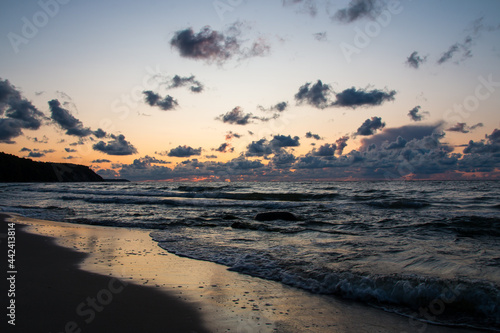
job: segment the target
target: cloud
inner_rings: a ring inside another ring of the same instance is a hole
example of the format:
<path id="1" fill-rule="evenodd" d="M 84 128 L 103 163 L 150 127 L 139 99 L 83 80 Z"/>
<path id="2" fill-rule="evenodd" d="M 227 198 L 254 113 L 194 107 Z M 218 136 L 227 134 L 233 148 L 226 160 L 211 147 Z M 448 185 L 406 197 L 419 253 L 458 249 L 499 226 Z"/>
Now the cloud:
<path id="1" fill-rule="evenodd" d="M 459 162 L 459 167 L 461 171 L 468 172 L 492 172 L 500 168 L 500 130 L 495 128 L 491 135 L 486 135 L 486 140 L 484 140 L 477 142 L 470 140 L 466 148 L 463 150 L 464 156 Z"/>
<path id="2" fill-rule="evenodd" d="M 114 155 L 119 156 L 132 155 L 137 153 L 137 149 L 129 142 L 125 140 L 125 136 L 121 135 L 115 136 L 116 135 L 111 135 L 112 140 L 111 140 L 106 143 L 104 141 L 100 141 L 93 145 L 93 149 L 104 153 L 108 155 Z"/>
<path id="3" fill-rule="evenodd" d="M 288 106 L 288 103 L 286 102 L 281 102 L 267 109 L 262 106 L 259 105 L 258 108 L 262 111 L 277 111 L 281 112 L 285 111 Z"/>
<path id="4" fill-rule="evenodd" d="M 26 157 L 33 158 L 39 158 L 44 157 L 47 155 L 45 154 L 53 153 L 56 151 L 52 149 L 39 151 L 41 150 L 37 149 L 33 149 L 33 150 L 23 147 L 25 148 L 21 149 L 21 152 L 29 152 L 28 156 Z"/>
<path id="5" fill-rule="evenodd" d="M 240 59 L 266 55 L 270 52 L 270 47 L 264 39 L 258 38 L 252 42 L 249 47 L 244 47 L 243 42 L 240 38 L 244 24 L 241 22 L 235 22 L 224 32 L 220 32 L 213 30 L 208 26 L 204 27 L 196 34 L 191 27 L 176 32 L 170 42 L 171 46 L 177 49 L 182 57 L 198 60 L 203 60 L 209 63 L 215 62 L 221 64 L 236 56 Z"/>
<path id="6" fill-rule="evenodd" d="M 100 128 L 98 130 L 94 131 L 93 132 L 94 135 L 98 138 L 103 138 L 107 136 L 107 133 L 103 130 Z"/>
<path id="7" fill-rule="evenodd" d="M 373 117 L 370 119 L 366 119 L 364 123 L 359 127 L 356 133 L 356 135 L 367 136 L 374 135 L 376 131 L 381 129 L 385 127 L 385 123 L 383 122 L 381 117 Z"/>
<path id="8" fill-rule="evenodd" d="M 142 91 L 145 96 L 145 101 L 148 105 L 152 106 L 156 106 L 165 111 L 173 110 L 178 104 L 178 103 L 172 96 L 168 95 L 164 98 L 162 100 L 162 97 L 158 94 L 157 94 L 152 91 L 148 90 L 149 91 Z"/>
<path id="9" fill-rule="evenodd" d="M 243 155 L 227 162 L 189 160 L 183 161 L 172 168 L 155 163 L 156 159 L 146 157 L 135 160 L 132 164 L 120 165 L 120 177 L 133 180 L 156 179 L 167 179 L 260 180 L 270 179 L 297 180 L 328 179 L 332 180 L 361 179 L 387 180 L 398 179 L 460 179 L 468 176 L 467 172 L 492 172 L 500 168 L 500 130 L 496 129 L 479 142 L 470 141 L 463 154 L 454 153 L 453 148 L 443 142 L 444 134 L 440 132 L 440 125 L 413 125 L 390 129 L 385 128 L 382 133 L 377 134 L 370 138 L 378 137 L 379 145 L 374 143 L 369 145 L 369 149 L 352 150 L 346 154 L 342 154 L 348 139 L 348 136 L 341 137 L 334 143 L 327 143 L 301 156 L 296 156 L 282 148 L 288 144 L 279 144 L 273 147 L 270 140 L 262 139 L 251 143 L 247 148 L 248 152 L 252 159 L 248 159 Z M 281 136 L 281 143 L 295 139 L 291 136 Z M 267 164 L 262 163 L 263 159 L 269 160 Z M 384 133 L 384 140 L 380 139 Z"/>
<path id="10" fill-rule="evenodd" d="M 483 123 L 479 123 L 469 127 L 466 123 L 458 123 L 453 126 L 445 130 L 447 131 L 464 133 L 468 133 L 472 130 L 473 130 L 479 127 L 483 127 L 484 125 Z"/>
<path id="11" fill-rule="evenodd" d="M 212 149 L 215 151 L 222 152 L 220 153 L 234 152 L 234 147 L 230 147 L 232 146 L 228 143 L 222 143 L 218 148 Z"/>
<path id="12" fill-rule="evenodd" d="M 459 132 L 463 133 L 467 133 L 469 132 L 466 128 L 466 123 L 457 123 L 457 124 L 445 130 L 448 131 Z"/>
<path id="13" fill-rule="evenodd" d="M 272 146 L 274 151 L 279 150 L 279 148 L 290 147 L 295 147 L 300 146 L 299 138 L 300 137 L 296 136 L 292 138 L 289 134 L 288 136 L 282 135 L 275 135 L 271 141 L 270 142 L 271 148 Z"/>
<path id="14" fill-rule="evenodd" d="M 324 42 L 322 41 L 327 41 L 327 32 L 317 32 L 319 33 L 314 33 L 313 35 L 316 40 L 319 41 Z"/>
<path id="15" fill-rule="evenodd" d="M 5 116 L 0 119 L 0 142 L 7 143 L 14 143 L 12 139 L 23 134 L 22 130 L 25 129 L 36 130 L 40 128 L 45 115 L 40 111 L 30 102 L 21 95 L 20 91 L 7 80 L 0 80 L 0 116 Z"/>
<path id="16" fill-rule="evenodd" d="M 413 68 L 417 69 L 421 66 L 420 65 L 427 61 L 427 56 L 423 57 L 423 58 L 419 56 L 417 51 L 415 51 L 407 58 L 406 63 L 407 65 Z"/>
<path id="17" fill-rule="evenodd" d="M 331 92 L 331 87 L 327 84 L 323 84 L 321 80 L 319 80 L 311 86 L 310 82 L 305 84 L 299 88 L 299 91 L 295 94 L 295 98 L 298 104 L 306 103 L 317 108 L 322 109 L 327 107 L 331 105 L 331 102 L 329 96 Z"/>
<path id="18" fill-rule="evenodd" d="M 70 148 L 65 148 L 65 151 L 69 153 L 77 152 L 77 150 Z"/>
<path id="19" fill-rule="evenodd" d="M 335 144 L 330 144 L 326 143 L 318 148 L 313 148 L 312 152 L 311 150 L 311 155 L 314 156 L 326 157 L 327 156 L 334 156 L 335 153 L 337 149 L 337 145 Z"/>
<path id="20" fill-rule="evenodd" d="M 456 44 L 451 45 L 448 50 L 444 52 L 438 60 L 437 62 L 440 66 L 444 63 L 449 61 L 454 55 L 454 54 L 458 52 L 461 47 L 464 51 L 464 54 L 467 55 L 466 50 L 467 52 L 467 46 L 459 43 L 454 43 Z M 468 39 L 470 44 L 471 40 L 472 39 Z"/>
<path id="21" fill-rule="evenodd" d="M 309 131 L 309 132 L 306 133 L 305 137 L 308 138 L 312 138 L 316 140 L 321 140 L 322 138 L 317 134 L 313 134 L 313 133 Z"/>
<path id="22" fill-rule="evenodd" d="M 252 157 L 260 156 L 265 156 L 269 155 L 273 153 L 273 150 L 269 142 L 264 138 L 257 141 L 253 141 L 247 146 L 247 150 L 245 154 L 245 156 Z"/>
<path id="23" fill-rule="evenodd" d="M 336 145 L 337 147 L 336 151 L 338 155 L 342 155 L 343 153 L 343 151 L 347 145 L 347 142 L 349 138 L 348 136 L 344 136 L 336 140 Z"/>
<path id="24" fill-rule="evenodd" d="M 407 125 L 395 128 L 386 128 L 380 133 L 376 134 L 369 138 L 364 138 L 362 141 L 362 145 L 359 150 L 365 150 L 369 149 L 371 145 L 381 147 L 383 143 L 396 141 L 398 137 L 401 137 L 408 141 L 415 140 L 413 139 L 420 140 L 433 134 L 441 132 L 443 123 L 438 123 L 433 125 Z"/>
<path id="25" fill-rule="evenodd" d="M 297 158 L 291 153 L 289 153 L 285 151 L 281 151 L 280 153 L 274 155 L 272 159 L 271 160 L 271 164 L 281 167 L 287 166 L 291 166 L 292 164 L 296 162 Z"/>
<path id="26" fill-rule="evenodd" d="M 220 120 L 225 123 L 241 125 L 246 125 L 250 123 L 252 119 L 261 119 L 259 118 L 254 116 L 250 113 L 245 114 L 242 108 L 238 106 L 232 110 L 215 118 L 216 120 Z"/>
<path id="27" fill-rule="evenodd" d="M 61 128 L 66 130 L 66 134 L 75 136 L 80 137 L 85 137 L 90 135 L 93 133 L 91 129 L 83 126 L 82 122 L 76 118 L 67 110 L 61 107 L 60 102 L 56 99 L 55 99 L 48 102 L 51 112 L 51 119 L 61 127 Z"/>
<path id="28" fill-rule="evenodd" d="M 283 6 L 291 6 L 295 5 L 300 4 L 302 5 L 298 11 L 300 13 L 304 13 L 309 15 L 313 17 L 317 15 L 317 11 L 316 1 L 314 0 L 283 0 Z"/>
<path id="29" fill-rule="evenodd" d="M 232 131 L 228 131 L 225 136 L 225 139 L 228 140 L 232 140 L 234 138 L 241 138 L 241 135 L 237 133 L 233 133 Z"/>
<path id="30" fill-rule="evenodd" d="M 457 64 L 464 60 L 473 56 L 472 51 L 472 47 L 476 39 L 484 32 L 491 32 L 500 29 L 500 25 L 494 26 L 485 25 L 483 21 L 485 17 L 480 17 L 473 22 L 472 27 L 468 29 L 470 32 L 464 39 L 462 42 L 457 42 L 450 46 L 440 57 L 437 62 L 438 65 L 441 65 L 449 61 L 454 58 L 456 54 L 461 54 L 461 59 L 456 61 Z"/>
<path id="31" fill-rule="evenodd" d="M 385 91 L 374 89 L 369 91 L 365 89 L 357 89 L 353 87 L 336 94 L 336 101 L 331 105 L 335 106 L 355 108 L 361 106 L 376 106 L 381 104 L 386 101 L 393 101 L 397 91 Z"/>
<path id="32" fill-rule="evenodd" d="M 109 163 L 112 161 L 105 159 L 95 159 L 97 160 L 93 160 L 92 163 L 98 163 L 96 164 L 105 163 Z"/>
<path id="33" fill-rule="evenodd" d="M 183 146 L 179 146 L 176 148 L 171 149 L 169 153 L 168 152 L 168 156 L 173 157 L 185 157 L 196 156 L 201 155 L 201 148 L 194 149 L 194 148 L 185 145 Z"/>
<path id="34" fill-rule="evenodd" d="M 426 111 L 420 112 L 421 106 L 416 106 L 408 112 L 408 116 L 409 116 L 411 120 L 416 121 L 414 122 L 422 121 L 424 117 L 424 113 L 428 115 L 430 113 Z"/>
<path id="35" fill-rule="evenodd" d="M 164 83 L 167 85 L 167 89 L 171 89 L 188 86 L 190 91 L 196 93 L 200 93 L 204 90 L 204 86 L 200 81 L 196 80 L 194 75 L 192 75 L 188 77 L 182 77 L 176 74 L 173 78 L 169 79 Z"/>
<path id="36" fill-rule="evenodd" d="M 335 20 L 346 23 L 350 23 L 364 18 L 369 18 L 373 19 L 378 15 L 385 6 L 385 1 L 369 0 L 351 0 L 346 8 L 340 9 L 331 17 Z"/>
<path id="37" fill-rule="evenodd" d="M 300 146 L 300 138 L 297 136 L 292 137 L 291 135 L 286 136 L 284 135 L 274 135 L 270 141 L 264 138 L 257 141 L 252 141 L 247 147 L 245 154 L 245 156 L 252 157 L 260 156 L 258 157 L 266 156 L 272 154 L 276 154 L 284 152 L 283 148 L 294 147 Z"/>

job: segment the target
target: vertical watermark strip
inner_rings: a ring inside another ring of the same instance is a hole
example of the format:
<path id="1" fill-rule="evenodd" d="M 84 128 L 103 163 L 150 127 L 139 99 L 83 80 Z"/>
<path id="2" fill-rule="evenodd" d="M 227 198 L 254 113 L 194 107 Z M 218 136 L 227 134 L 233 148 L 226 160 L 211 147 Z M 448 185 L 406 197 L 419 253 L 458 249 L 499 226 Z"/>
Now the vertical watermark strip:
<path id="1" fill-rule="evenodd" d="M 6 273 L 7 277 L 7 287 L 8 285 L 7 294 L 8 299 L 7 314 L 7 323 L 12 326 L 15 326 L 16 316 L 16 278 L 17 274 L 16 257 L 16 240 L 15 223 L 8 223 L 7 236 L 7 269 Z"/>

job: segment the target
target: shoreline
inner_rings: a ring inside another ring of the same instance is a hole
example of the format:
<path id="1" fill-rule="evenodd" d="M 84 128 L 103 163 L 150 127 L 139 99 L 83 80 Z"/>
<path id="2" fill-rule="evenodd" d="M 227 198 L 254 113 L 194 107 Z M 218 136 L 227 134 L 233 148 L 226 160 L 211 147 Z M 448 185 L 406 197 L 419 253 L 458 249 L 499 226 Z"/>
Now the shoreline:
<path id="1" fill-rule="evenodd" d="M 83 225 L 33 219 L 0 213 L 16 223 L 19 272 L 17 284 L 20 290 L 18 307 L 19 323 L 25 320 L 20 316 L 25 313 L 31 325 L 38 320 L 52 321 L 63 318 L 90 319 L 90 307 L 81 307 L 79 312 L 86 311 L 85 316 L 79 317 L 75 310 L 87 297 L 96 298 L 100 293 L 101 301 L 108 302 L 107 296 L 111 295 L 111 300 L 101 312 L 95 311 L 91 332 L 101 332 L 94 327 L 101 325 L 105 331 L 116 331 L 116 320 L 121 323 L 135 320 L 141 331 L 218 332 L 444 332 L 479 332 L 471 329 L 436 326 L 416 321 L 364 305 L 323 295 L 316 295 L 277 283 L 229 271 L 222 265 L 177 256 L 164 251 L 149 237 L 149 230 Z M 45 331 L 54 332 L 64 332 L 68 319 L 63 324 Z M 21 293 L 22 273 L 29 286 Z M 124 324 L 125 332 L 132 328 L 131 324 Z M 61 312 L 53 310 L 55 304 L 62 308 Z M 25 264 L 20 263 L 23 257 L 28 259 Z M 145 324 L 150 324 L 151 330 L 145 329 Z M 194 328 L 180 329 L 184 325 Z M 2 233 L 6 224 L 2 222 Z M 38 310 L 47 309 L 49 313 Z"/>

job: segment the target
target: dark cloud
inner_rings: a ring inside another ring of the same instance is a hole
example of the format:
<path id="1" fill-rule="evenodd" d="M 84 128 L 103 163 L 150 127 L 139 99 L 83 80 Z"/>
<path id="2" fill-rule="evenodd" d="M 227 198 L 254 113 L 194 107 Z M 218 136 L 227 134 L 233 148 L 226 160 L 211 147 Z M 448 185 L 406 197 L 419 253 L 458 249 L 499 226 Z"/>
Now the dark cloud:
<path id="1" fill-rule="evenodd" d="M 407 58 L 406 63 L 407 65 L 413 68 L 418 69 L 422 63 L 423 64 L 427 59 L 427 56 L 423 57 L 423 58 L 419 56 L 417 51 L 415 51 Z"/>
<path id="2" fill-rule="evenodd" d="M 457 123 L 457 124 L 445 130 L 448 131 L 458 132 L 465 133 L 469 133 L 469 130 L 466 129 L 467 126 L 466 123 Z"/>
<path id="3" fill-rule="evenodd" d="M 463 151 L 464 155 L 465 154 L 463 158 L 459 160 L 459 165 L 460 171 L 469 172 L 492 172 L 496 170 L 500 167 L 500 129 L 495 129 L 491 135 L 486 135 L 486 139 L 475 143 L 472 139 Z"/>
<path id="4" fill-rule="evenodd" d="M 337 149 L 337 148 L 336 144 L 330 144 L 326 143 L 318 148 L 313 148 L 312 152 L 310 153 L 314 156 L 320 156 L 325 157 L 330 156 L 334 156 Z"/>
<path id="5" fill-rule="evenodd" d="M 407 143 L 407 141 L 403 138 L 400 135 L 396 140 L 396 141 L 386 144 L 388 145 L 382 146 L 389 150 L 392 149 L 400 149 L 405 147 Z"/>
<path id="6" fill-rule="evenodd" d="M 279 148 L 291 147 L 295 147 L 300 146 L 299 138 L 300 137 L 296 136 L 292 138 L 289 134 L 288 136 L 282 135 L 275 135 L 271 141 L 269 142 L 274 151 L 279 150 Z"/>
<path id="7" fill-rule="evenodd" d="M 366 150 L 372 145 L 379 147 L 381 147 L 383 143 L 396 141 L 399 136 L 403 138 L 408 141 L 415 140 L 413 139 L 420 140 L 431 135 L 434 133 L 440 133 L 442 129 L 442 123 L 438 123 L 433 125 L 408 125 L 395 128 L 385 128 L 382 132 L 375 135 L 369 138 L 364 138 L 362 141 L 362 145 L 359 150 Z"/>
<path id="8" fill-rule="evenodd" d="M 198 93 L 202 92 L 204 90 L 204 86 L 200 81 L 196 80 L 194 75 L 192 75 L 188 77 L 182 77 L 178 75 L 176 75 L 171 79 L 170 79 L 166 82 L 167 86 L 167 89 L 170 89 L 182 87 L 189 86 L 189 89 L 191 92 Z"/>
<path id="9" fill-rule="evenodd" d="M 258 108 L 263 111 L 277 111 L 281 112 L 285 111 L 288 106 L 288 103 L 286 102 L 281 102 L 267 109 L 262 106 L 259 105 Z"/>
<path id="10" fill-rule="evenodd" d="M 461 49 L 463 49 L 463 50 L 466 55 L 466 50 L 467 50 L 466 46 L 459 43 L 454 43 L 456 44 L 451 45 L 448 50 L 444 52 L 438 60 L 437 63 L 440 65 L 450 60 L 454 55 L 456 53 Z M 469 38 L 469 42 L 471 41 Z"/>
<path id="11" fill-rule="evenodd" d="M 70 148 L 65 148 L 65 151 L 69 153 L 77 152 L 77 150 Z"/>
<path id="12" fill-rule="evenodd" d="M 471 28 L 468 29 L 470 33 L 466 36 L 462 42 L 457 42 L 450 46 L 441 56 L 437 62 L 440 66 L 454 58 L 457 54 L 461 56 L 460 60 L 456 60 L 457 64 L 466 59 L 472 57 L 472 47 L 476 39 L 480 37 L 483 32 L 491 32 L 500 29 L 500 25 L 494 26 L 489 26 L 484 23 L 484 16 L 474 21 Z"/>
<path id="13" fill-rule="evenodd" d="M 196 34 L 191 27 L 176 32 L 170 42 L 171 46 L 177 49 L 182 57 L 198 60 L 204 60 L 209 63 L 216 62 L 220 64 L 236 56 L 240 59 L 245 59 L 250 57 L 261 56 L 265 55 L 269 53 L 270 47 L 264 39 L 259 38 L 252 42 L 249 47 L 243 47 L 244 41 L 240 38 L 244 24 L 240 22 L 235 22 L 224 32 L 220 32 L 213 30 L 208 26 L 204 27 Z"/>
<path id="14" fill-rule="evenodd" d="M 327 32 L 318 32 L 313 34 L 314 38 L 318 41 L 327 41 Z"/>
<path id="15" fill-rule="evenodd" d="M 27 137 L 27 138 L 32 140 L 33 142 L 38 143 L 45 144 L 49 142 L 49 141 L 48 137 L 44 135 L 41 139 L 36 138 L 38 137 L 30 138 L 32 137 Z"/>
<path id="16" fill-rule="evenodd" d="M 482 127 L 485 125 L 482 123 L 478 123 L 469 127 L 470 130 L 475 130 L 477 128 Z"/>
<path id="17" fill-rule="evenodd" d="M 484 125 L 483 123 L 479 123 L 469 127 L 466 123 L 458 123 L 453 126 L 445 130 L 447 131 L 464 133 L 468 133 L 472 130 L 473 130 L 479 127 L 483 127 Z"/>
<path id="18" fill-rule="evenodd" d="M 253 141 L 247 146 L 247 150 L 245 154 L 246 156 L 251 157 L 259 156 L 260 157 L 269 155 L 273 153 L 273 150 L 268 140 L 267 140 L 263 138 L 257 141 Z"/>
<path id="19" fill-rule="evenodd" d="M 289 153 L 285 151 L 281 151 L 280 153 L 274 155 L 272 159 L 271 158 L 271 163 L 276 166 L 282 167 L 285 166 L 290 166 L 294 163 L 296 162 L 297 158 L 291 153 Z"/>
<path id="20" fill-rule="evenodd" d="M 84 127 L 81 121 L 76 118 L 67 110 L 61 107 L 60 102 L 56 99 L 55 99 L 48 102 L 51 112 L 51 119 L 58 124 L 61 128 L 66 130 L 66 134 L 75 136 L 80 137 L 85 137 L 90 135 L 93 133 L 90 128 Z"/>
<path id="21" fill-rule="evenodd" d="M 298 12 L 301 13 L 307 14 L 313 17 L 317 15 L 318 10 L 317 9 L 316 1 L 314 0 L 283 0 L 283 6 L 291 6 L 300 5 Z"/>
<path id="22" fill-rule="evenodd" d="M 94 131 L 93 132 L 94 135 L 98 138 L 102 138 L 106 137 L 107 133 L 103 130 L 100 127 L 98 130 Z"/>
<path id="23" fill-rule="evenodd" d="M 232 146 L 228 143 L 223 143 L 217 148 L 212 150 L 217 151 L 222 153 L 233 152 L 234 152 L 234 147 L 230 147 Z"/>
<path id="24" fill-rule="evenodd" d="M 374 135 L 376 131 L 381 129 L 385 127 L 385 123 L 383 122 L 381 117 L 373 117 L 370 119 L 366 119 L 364 123 L 359 127 L 356 133 L 356 135 L 367 136 Z"/>
<path id="25" fill-rule="evenodd" d="M 33 152 L 33 151 L 28 154 L 28 157 L 33 158 L 40 158 L 45 156 L 45 154 L 41 152 Z"/>
<path id="26" fill-rule="evenodd" d="M 37 149 L 33 149 L 33 150 L 26 148 L 24 148 L 20 151 L 24 151 L 29 152 L 28 156 L 26 157 L 33 158 L 39 158 L 44 157 L 47 155 L 45 154 L 53 153 L 56 151 L 52 149 L 39 151 L 41 150 Z"/>
<path id="27" fill-rule="evenodd" d="M 227 162 L 186 160 L 171 168 L 159 164 L 156 159 L 146 157 L 136 160 L 131 164 L 121 166 L 120 177 L 133 180 L 156 179 L 194 179 L 199 178 L 219 180 L 229 179 L 244 180 L 283 179 L 296 180 L 329 179 L 333 180 L 358 179 L 390 180 L 397 179 L 460 179 L 464 172 L 492 172 L 500 167 L 500 130 L 496 129 L 479 142 L 470 141 L 463 154 L 454 153 L 453 148 L 443 142 L 444 134 L 440 133 L 439 126 L 419 126 L 414 125 L 391 129 L 384 129 L 383 133 L 374 135 L 371 139 L 385 133 L 385 140 L 379 140 L 381 144 L 371 144 L 369 149 L 355 150 L 342 154 L 349 137 L 345 136 L 331 144 L 325 144 L 318 148 L 314 148 L 304 156 L 296 156 L 279 146 L 274 150 L 269 140 L 261 139 L 248 146 L 248 156 L 255 157 L 250 160 L 242 156 Z M 263 158 L 269 161 L 265 166 L 262 162 Z M 394 137 L 395 133 L 406 134 Z"/>
<path id="28" fill-rule="evenodd" d="M 349 138 L 348 136 L 344 136 L 336 140 L 337 151 L 336 149 L 336 151 L 338 155 L 342 155 L 343 153 L 343 151 L 347 145 L 347 142 Z"/>
<path id="29" fill-rule="evenodd" d="M 232 140 L 234 138 L 241 138 L 241 135 L 237 133 L 232 133 L 234 132 L 230 131 L 225 135 L 225 139 L 228 140 Z"/>
<path id="30" fill-rule="evenodd" d="M 307 138 L 312 138 L 317 140 L 321 140 L 322 139 L 318 134 L 314 134 L 311 132 L 307 132 L 305 136 Z"/>
<path id="31" fill-rule="evenodd" d="M 7 80 L 0 80 L 0 116 L 4 116 L 0 120 L 0 142 L 7 143 L 13 143 L 12 139 L 23 134 L 22 129 L 36 130 L 40 128 L 45 115 L 40 111 L 30 102 L 21 95 L 20 91 Z"/>
<path id="32" fill-rule="evenodd" d="M 299 88 L 299 91 L 295 95 L 296 102 L 300 104 L 306 103 L 317 108 L 323 109 L 331 105 L 330 97 L 329 96 L 331 92 L 331 87 L 327 84 L 323 84 L 321 80 L 319 80 L 311 86 L 310 82 L 305 84 Z"/>
<path id="33" fill-rule="evenodd" d="M 225 114 L 223 114 L 216 118 L 216 120 L 220 120 L 225 123 L 242 125 L 246 125 L 250 123 L 252 119 L 261 119 L 259 118 L 254 116 L 250 113 L 245 114 L 242 108 L 238 106 L 232 110 L 228 112 Z"/>
<path id="34" fill-rule="evenodd" d="M 430 113 L 426 111 L 420 112 L 421 108 L 421 106 L 416 106 L 408 112 L 408 117 L 409 115 L 410 119 L 416 122 L 418 121 L 422 121 L 424 117 L 424 113 L 428 115 Z"/>
<path id="35" fill-rule="evenodd" d="M 364 89 L 357 89 L 353 87 L 336 94 L 336 101 L 331 105 L 335 106 L 355 108 L 361 106 L 376 106 L 381 104 L 386 101 L 393 101 L 397 91 L 385 91 L 374 89 L 369 91 Z"/>
<path id="36" fill-rule="evenodd" d="M 96 164 L 105 163 L 109 163 L 112 161 L 105 159 L 95 159 L 97 160 L 93 160 L 92 163 L 98 163 Z"/>
<path id="37" fill-rule="evenodd" d="M 173 157 L 186 157 L 197 156 L 201 155 L 201 148 L 197 148 L 197 149 L 185 145 L 183 146 L 179 146 L 176 148 L 171 149 L 169 153 L 168 152 L 168 156 Z"/>
<path id="38" fill-rule="evenodd" d="M 156 106 L 160 108 L 162 110 L 167 111 L 175 109 L 176 106 L 178 106 L 178 102 L 172 96 L 168 95 L 164 98 L 162 100 L 162 97 L 158 94 L 153 92 L 153 91 L 147 90 L 149 91 L 142 91 L 145 96 L 145 101 L 148 105 L 152 106 Z"/>
<path id="39" fill-rule="evenodd" d="M 348 23 L 361 19 L 365 18 L 369 18 L 373 19 L 378 15 L 385 6 L 385 2 L 376 0 L 351 0 L 346 8 L 340 9 L 334 14 L 332 18 L 341 22 Z"/>
<path id="40" fill-rule="evenodd" d="M 129 142 L 125 140 L 125 136 L 121 135 L 115 136 L 116 135 L 111 135 L 112 140 L 111 140 L 106 143 L 103 140 L 93 145 L 93 149 L 104 153 L 108 155 L 118 155 L 116 156 L 132 155 L 137 153 L 137 149 Z"/>

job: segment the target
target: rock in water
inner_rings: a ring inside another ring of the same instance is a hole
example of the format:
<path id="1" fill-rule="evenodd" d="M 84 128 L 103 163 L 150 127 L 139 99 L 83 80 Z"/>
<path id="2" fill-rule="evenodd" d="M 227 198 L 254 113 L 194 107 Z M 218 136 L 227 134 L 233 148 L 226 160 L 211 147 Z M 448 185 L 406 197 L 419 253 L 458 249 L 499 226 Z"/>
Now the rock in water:
<path id="1" fill-rule="evenodd" d="M 281 212 L 277 211 L 275 212 L 269 212 L 259 213 L 255 216 L 255 220 L 260 221 L 285 220 L 288 221 L 298 221 L 299 219 L 293 214 L 289 212 Z"/>

